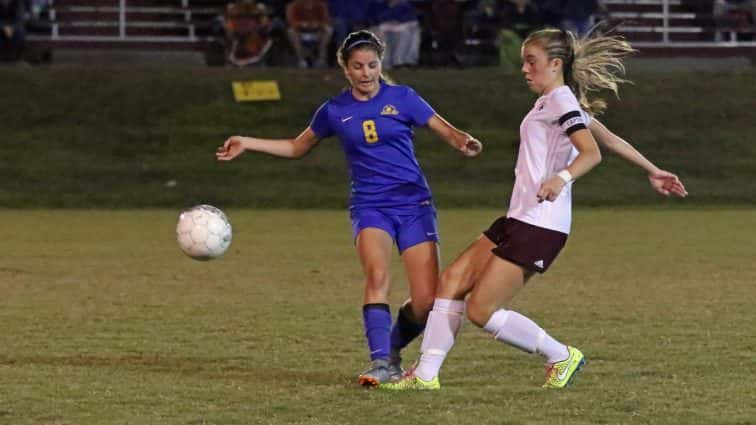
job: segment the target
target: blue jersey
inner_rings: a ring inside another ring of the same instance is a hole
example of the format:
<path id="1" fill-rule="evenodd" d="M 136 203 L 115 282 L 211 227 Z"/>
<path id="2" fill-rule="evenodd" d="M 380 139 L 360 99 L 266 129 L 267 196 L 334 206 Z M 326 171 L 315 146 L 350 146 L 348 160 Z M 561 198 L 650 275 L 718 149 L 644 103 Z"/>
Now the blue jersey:
<path id="1" fill-rule="evenodd" d="M 340 139 L 348 164 L 351 180 L 350 208 L 409 208 L 430 203 L 431 193 L 414 153 L 412 127 L 426 125 L 435 112 L 430 105 L 408 86 L 390 85 L 382 81 L 377 95 L 370 100 L 362 101 L 355 99 L 350 89 L 325 102 L 316 112 L 309 127 L 320 139 L 335 135 Z"/>

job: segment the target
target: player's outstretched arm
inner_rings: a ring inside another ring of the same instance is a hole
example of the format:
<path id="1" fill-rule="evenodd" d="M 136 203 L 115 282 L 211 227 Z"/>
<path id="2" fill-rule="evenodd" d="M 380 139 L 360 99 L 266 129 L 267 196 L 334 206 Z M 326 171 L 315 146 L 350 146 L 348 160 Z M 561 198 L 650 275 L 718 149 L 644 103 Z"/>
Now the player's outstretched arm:
<path id="1" fill-rule="evenodd" d="M 305 155 L 316 145 L 319 140 L 313 131 L 308 127 L 300 135 L 293 139 L 264 139 L 251 137 L 233 136 L 227 139 L 222 146 L 218 147 L 216 154 L 216 158 L 221 161 L 228 161 L 237 157 L 246 151 L 252 151 L 261 152 L 276 156 L 288 158 L 299 158 Z"/>
<path id="2" fill-rule="evenodd" d="M 465 156 L 472 157 L 477 156 L 483 149 L 482 143 L 469 134 L 456 128 L 439 115 L 435 114 L 428 122 L 428 127 L 454 148 L 462 152 Z"/>
<path id="3" fill-rule="evenodd" d="M 668 196 L 671 194 L 680 197 L 685 197 L 688 193 L 679 178 L 675 174 L 659 168 L 646 158 L 629 143 L 612 132 L 598 120 L 593 118 L 589 127 L 591 132 L 600 144 L 621 157 L 645 170 L 648 174 L 648 178 L 651 185 L 654 190 L 663 195 Z"/>

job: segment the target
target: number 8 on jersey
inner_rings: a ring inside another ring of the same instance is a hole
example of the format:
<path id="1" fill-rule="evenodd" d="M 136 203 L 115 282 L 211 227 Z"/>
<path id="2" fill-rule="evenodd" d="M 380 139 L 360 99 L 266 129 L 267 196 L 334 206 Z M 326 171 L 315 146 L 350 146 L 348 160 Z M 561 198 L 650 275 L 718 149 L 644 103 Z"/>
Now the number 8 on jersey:
<path id="1" fill-rule="evenodd" d="M 377 132 L 376 126 L 374 120 L 365 120 L 362 124 L 365 140 L 368 143 L 374 143 L 378 142 L 379 138 Z"/>

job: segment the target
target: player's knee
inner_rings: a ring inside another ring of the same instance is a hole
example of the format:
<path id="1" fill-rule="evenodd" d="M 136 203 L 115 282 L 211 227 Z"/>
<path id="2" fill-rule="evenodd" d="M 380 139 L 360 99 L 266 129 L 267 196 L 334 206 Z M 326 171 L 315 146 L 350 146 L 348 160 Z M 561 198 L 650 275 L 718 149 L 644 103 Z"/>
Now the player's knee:
<path id="1" fill-rule="evenodd" d="M 368 270 L 365 275 L 366 287 L 372 290 L 387 290 L 389 285 L 389 276 L 387 270 L 377 268 Z"/>
<path id="2" fill-rule="evenodd" d="M 461 268 L 451 267 L 446 269 L 441 275 L 439 286 L 436 294 L 440 297 L 445 298 L 457 299 L 464 296 L 466 289 L 469 285 L 469 275 Z"/>
<path id="3" fill-rule="evenodd" d="M 483 327 L 488 321 L 492 313 L 489 307 L 478 302 L 475 299 L 471 298 L 467 300 L 466 309 L 466 313 L 468 320 L 474 324 L 479 327 Z"/>
<path id="4" fill-rule="evenodd" d="M 429 312 L 433 309 L 434 297 L 432 296 L 430 297 L 417 297 L 413 298 L 411 304 L 407 305 L 410 307 L 412 316 L 415 322 L 420 323 L 426 323 Z"/>

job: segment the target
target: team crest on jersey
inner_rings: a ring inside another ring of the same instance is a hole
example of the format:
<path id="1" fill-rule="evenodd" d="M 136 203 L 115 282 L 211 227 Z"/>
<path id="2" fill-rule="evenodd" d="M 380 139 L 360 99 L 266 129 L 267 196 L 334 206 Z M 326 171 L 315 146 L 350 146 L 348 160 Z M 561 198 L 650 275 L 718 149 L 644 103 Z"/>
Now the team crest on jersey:
<path id="1" fill-rule="evenodd" d="M 388 104 L 383 107 L 383 108 L 381 112 L 381 115 L 398 115 L 399 111 L 393 105 L 389 104 Z"/>

